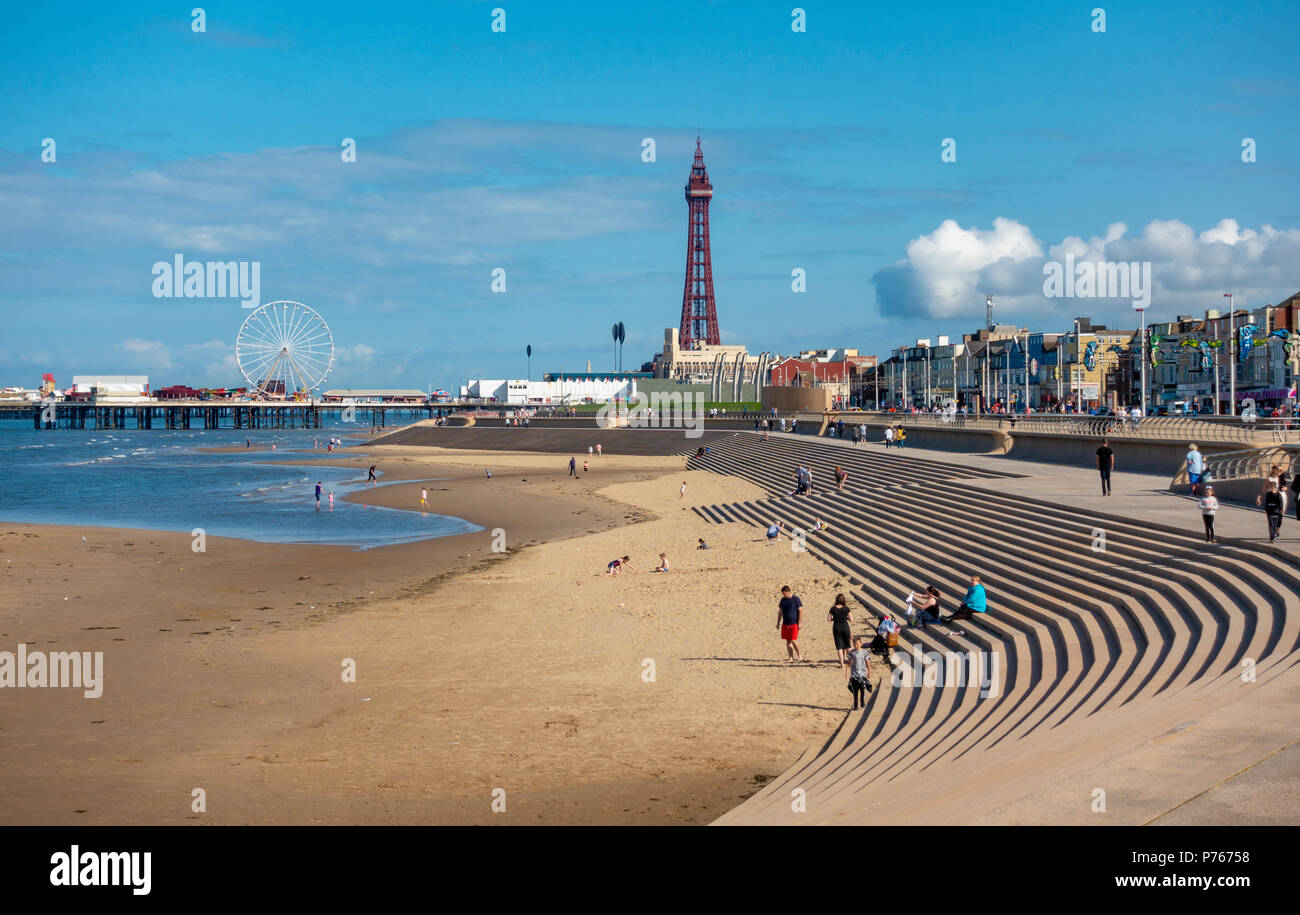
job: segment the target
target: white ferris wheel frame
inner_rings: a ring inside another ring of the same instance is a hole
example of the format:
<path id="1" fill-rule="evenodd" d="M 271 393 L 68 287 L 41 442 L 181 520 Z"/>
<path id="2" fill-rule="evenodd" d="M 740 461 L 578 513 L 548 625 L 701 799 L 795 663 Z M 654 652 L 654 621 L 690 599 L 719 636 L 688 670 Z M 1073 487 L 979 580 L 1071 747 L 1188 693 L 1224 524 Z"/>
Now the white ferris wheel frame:
<path id="1" fill-rule="evenodd" d="M 236 359 L 241 373 L 250 386 L 266 396 L 278 393 L 269 390 L 273 382 L 282 381 L 284 385 L 283 397 L 292 397 L 299 391 L 313 391 L 322 384 L 333 368 L 335 352 L 332 334 L 322 316 L 314 309 L 300 302 L 282 300 L 264 304 L 249 314 L 240 327 L 236 340 Z"/>

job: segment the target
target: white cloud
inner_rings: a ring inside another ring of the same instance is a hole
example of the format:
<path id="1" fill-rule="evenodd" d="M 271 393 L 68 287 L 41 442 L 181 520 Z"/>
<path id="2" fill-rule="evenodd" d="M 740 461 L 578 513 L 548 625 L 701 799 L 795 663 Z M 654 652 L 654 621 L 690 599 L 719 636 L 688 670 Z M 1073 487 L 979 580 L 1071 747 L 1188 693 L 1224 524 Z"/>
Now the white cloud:
<path id="1" fill-rule="evenodd" d="M 1153 314 L 1193 313 L 1220 306 L 1223 291 L 1235 291 L 1239 304 L 1258 305 L 1277 301 L 1300 288 L 1300 230 L 1244 229 L 1231 218 L 1199 233 L 1179 220 L 1151 220 L 1138 236 L 1131 236 L 1125 223 L 1113 222 L 1102 236 L 1067 236 L 1054 245 L 1043 245 L 1023 223 L 998 217 L 990 230 L 964 228 L 948 219 L 932 232 L 912 240 L 906 247 L 907 257 L 877 272 L 873 278 L 882 315 L 947 319 L 967 314 L 975 325 L 983 315 L 984 293 L 995 293 L 1002 319 L 1034 323 L 1079 314 L 1129 319 L 1131 302 L 1116 299 L 1048 298 L 1043 295 L 1043 264 L 1072 256 L 1075 262 L 1151 262 Z"/>

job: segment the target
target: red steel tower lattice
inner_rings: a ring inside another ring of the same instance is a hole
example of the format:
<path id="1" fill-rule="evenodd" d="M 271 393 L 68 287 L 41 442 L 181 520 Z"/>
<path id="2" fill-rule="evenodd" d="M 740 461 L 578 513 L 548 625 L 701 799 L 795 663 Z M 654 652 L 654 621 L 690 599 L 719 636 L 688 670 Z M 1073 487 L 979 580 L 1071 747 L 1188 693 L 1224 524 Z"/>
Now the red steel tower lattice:
<path id="1" fill-rule="evenodd" d="M 689 180 L 684 188 L 689 213 L 686 270 L 679 343 L 683 349 L 690 349 L 697 340 L 711 346 L 720 344 L 711 263 L 709 223 L 709 205 L 712 195 L 712 189 L 704 162 L 699 137 Z"/>

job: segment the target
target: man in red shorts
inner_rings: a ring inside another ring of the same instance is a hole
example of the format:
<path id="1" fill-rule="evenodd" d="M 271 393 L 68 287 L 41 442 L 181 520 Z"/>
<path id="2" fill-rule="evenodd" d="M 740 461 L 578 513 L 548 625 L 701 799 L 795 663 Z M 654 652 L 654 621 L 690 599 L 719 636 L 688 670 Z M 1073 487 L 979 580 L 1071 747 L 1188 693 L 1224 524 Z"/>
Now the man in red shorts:
<path id="1" fill-rule="evenodd" d="M 797 596 L 793 596 L 791 588 L 784 585 L 781 590 L 782 596 L 779 603 L 777 626 L 782 638 L 786 641 L 787 653 L 787 660 L 791 662 L 804 660 L 797 643 L 802 605 L 801 601 Z"/>

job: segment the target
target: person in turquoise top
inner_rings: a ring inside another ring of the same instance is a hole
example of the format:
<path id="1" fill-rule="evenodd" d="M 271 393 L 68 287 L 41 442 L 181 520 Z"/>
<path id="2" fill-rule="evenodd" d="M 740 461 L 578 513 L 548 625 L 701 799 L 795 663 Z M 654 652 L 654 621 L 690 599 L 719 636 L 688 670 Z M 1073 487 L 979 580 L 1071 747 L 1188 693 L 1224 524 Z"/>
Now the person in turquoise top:
<path id="1" fill-rule="evenodd" d="M 943 621 L 945 622 L 972 618 L 973 614 L 986 612 L 987 607 L 985 590 L 979 575 L 972 574 L 970 578 L 970 585 L 963 599 L 961 606 L 952 614 Z"/>

